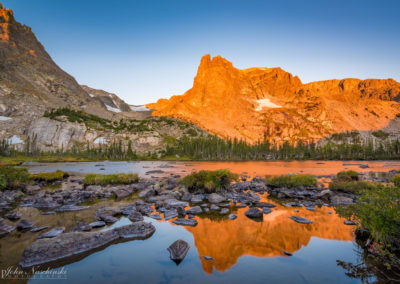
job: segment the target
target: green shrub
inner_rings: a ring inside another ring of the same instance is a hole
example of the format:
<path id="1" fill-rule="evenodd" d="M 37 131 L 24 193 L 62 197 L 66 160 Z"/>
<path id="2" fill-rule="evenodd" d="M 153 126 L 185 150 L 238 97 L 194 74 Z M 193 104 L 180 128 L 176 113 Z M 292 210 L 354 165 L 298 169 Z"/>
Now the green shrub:
<path id="1" fill-rule="evenodd" d="M 357 194 L 360 194 L 366 191 L 369 191 L 375 189 L 378 185 L 378 184 L 374 182 L 364 181 L 343 181 L 335 179 L 329 185 L 329 189 L 333 190 L 340 191 Z"/>
<path id="2" fill-rule="evenodd" d="M 29 174 L 27 169 L 25 168 L 16 167 L 8 166 L 0 166 L 0 190 L 4 190 L 16 188 L 20 187 L 28 181 L 29 181 Z"/>
<path id="3" fill-rule="evenodd" d="M 393 244 L 399 244 L 400 228 L 400 188 L 389 186 L 378 185 L 372 191 L 367 191 L 361 196 L 357 200 L 355 204 L 345 208 L 341 207 L 337 209 L 337 210 L 341 216 L 354 219 L 359 225 L 361 227 L 369 231 L 373 239 L 377 243 L 383 243 L 387 249 Z"/>
<path id="4" fill-rule="evenodd" d="M 121 174 L 100 175 L 102 174 L 90 174 L 86 175 L 83 182 L 85 186 L 90 185 L 101 185 L 122 184 L 127 184 L 136 183 L 140 180 L 137 174 L 125 174 L 119 173 Z"/>
<path id="5" fill-rule="evenodd" d="M 238 176 L 225 169 L 222 169 L 214 171 L 205 171 L 205 170 L 193 173 L 183 178 L 179 183 L 184 185 L 188 188 L 190 192 L 194 192 L 195 190 L 202 189 L 209 193 L 217 192 L 223 189 L 227 189 L 231 182 L 237 180 Z"/>
<path id="6" fill-rule="evenodd" d="M 301 186 L 308 187 L 313 187 L 317 186 L 317 180 L 314 176 L 310 175 L 280 175 L 282 176 L 268 177 L 267 178 L 267 185 L 274 188 L 282 188 L 280 187 L 292 188 Z"/>
<path id="7" fill-rule="evenodd" d="M 359 174 L 355 171 L 350 170 L 348 171 L 342 171 L 338 173 L 336 179 L 340 181 L 355 181 L 359 180 Z"/>
<path id="8" fill-rule="evenodd" d="M 372 135 L 378 138 L 385 139 L 389 136 L 389 134 L 381 130 L 376 131 L 372 132 Z"/>
<path id="9" fill-rule="evenodd" d="M 396 187 L 400 187 L 400 175 L 395 175 L 392 180 L 392 181 Z"/>
<path id="10" fill-rule="evenodd" d="M 60 170 L 55 171 L 57 172 L 43 173 L 30 174 L 30 179 L 33 180 L 39 181 L 52 182 L 57 180 L 61 180 L 68 176 L 68 174 Z"/>

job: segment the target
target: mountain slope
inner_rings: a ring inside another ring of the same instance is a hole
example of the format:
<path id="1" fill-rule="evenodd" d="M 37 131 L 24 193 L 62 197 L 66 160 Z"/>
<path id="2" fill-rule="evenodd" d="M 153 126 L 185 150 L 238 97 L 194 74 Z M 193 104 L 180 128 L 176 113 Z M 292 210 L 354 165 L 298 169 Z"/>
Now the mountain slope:
<path id="1" fill-rule="evenodd" d="M 385 80 L 371 79 L 366 80 L 352 79 L 322 81 L 303 84 L 299 78 L 279 68 L 252 68 L 241 70 L 233 67 L 232 63 L 219 56 L 213 58 L 209 55 L 205 55 L 202 59 L 192 88 L 183 95 L 179 96 L 172 96 L 169 100 L 163 99 L 146 106 L 155 110 L 152 115 L 159 116 L 170 116 L 194 123 L 206 130 L 225 138 L 238 138 L 253 143 L 265 139 L 279 144 L 285 141 L 294 142 L 299 140 L 308 141 L 315 141 L 334 133 L 355 130 L 365 131 L 385 128 L 400 112 L 400 106 L 398 102 L 400 95 L 400 84 L 392 79 Z"/>

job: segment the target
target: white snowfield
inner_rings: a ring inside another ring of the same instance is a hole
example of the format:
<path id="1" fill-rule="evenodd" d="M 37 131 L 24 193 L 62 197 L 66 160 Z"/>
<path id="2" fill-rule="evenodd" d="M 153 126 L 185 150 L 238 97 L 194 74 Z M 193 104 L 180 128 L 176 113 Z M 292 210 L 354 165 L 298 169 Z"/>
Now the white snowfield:
<path id="1" fill-rule="evenodd" d="M 105 105 L 107 109 L 107 110 L 118 113 L 122 111 L 118 108 L 115 108 L 105 104 Z"/>
<path id="2" fill-rule="evenodd" d="M 15 135 L 13 136 L 9 139 L 9 143 L 13 145 L 16 144 L 20 144 L 20 143 L 24 144 L 24 141 L 19 138 L 19 137 Z"/>
<path id="3" fill-rule="evenodd" d="M 12 118 L 4 116 L 0 116 L 0 121 L 5 121 L 13 119 Z"/>
<path id="4" fill-rule="evenodd" d="M 149 111 L 151 110 L 142 105 L 137 106 L 131 105 L 130 106 L 131 110 L 136 111 Z"/>
<path id="5" fill-rule="evenodd" d="M 258 104 L 258 108 L 257 106 L 256 111 L 260 111 L 264 108 L 282 108 L 282 106 L 275 104 L 270 101 L 270 99 L 261 99 L 256 101 Z"/>
<path id="6" fill-rule="evenodd" d="M 107 140 L 106 142 L 105 138 L 101 137 L 96 138 L 93 142 L 95 144 L 107 144 Z"/>

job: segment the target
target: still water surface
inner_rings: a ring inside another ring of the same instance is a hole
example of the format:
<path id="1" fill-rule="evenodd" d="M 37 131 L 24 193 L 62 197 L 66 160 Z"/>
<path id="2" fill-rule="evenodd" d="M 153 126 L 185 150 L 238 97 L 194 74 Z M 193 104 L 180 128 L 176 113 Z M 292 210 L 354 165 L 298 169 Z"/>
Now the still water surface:
<path id="1" fill-rule="evenodd" d="M 236 220 L 214 219 L 195 217 L 199 223 L 196 227 L 175 226 L 171 221 L 156 221 L 146 216 L 145 220 L 154 224 L 156 231 L 148 240 L 136 240 L 113 245 L 90 255 L 79 261 L 66 265 L 68 283 L 361 283 L 358 279 L 349 278 L 341 267 L 337 265 L 337 260 L 355 263 L 360 263 L 359 249 L 354 240 L 353 231 L 354 227 L 343 225 L 344 219 L 340 218 L 332 207 L 322 207 L 312 211 L 301 208 L 289 208 L 279 205 L 269 214 L 264 216 L 263 222 L 255 222 L 244 215 L 246 207 L 233 212 L 239 216 Z M 387 171 L 400 168 L 400 163 L 391 161 L 357 162 L 323 162 L 307 161 L 305 162 L 108 162 L 40 164 L 29 168 L 33 172 L 61 170 L 86 173 L 103 173 L 134 172 L 143 177 L 177 174 L 182 175 L 202 169 L 212 170 L 222 168 L 230 169 L 234 172 L 255 176 L 272 175 L 292 173 L 306 173 L 322 176 L 328 176 L 345 169 L 352 169 L 363 172 L 374 171 Z M 182 239 L 188 242 L 191 247 L 185 259 L 178 265 L 169 259 L 167 247 L 177 239 Z M 287 217 L 293 215 L 309 218 L 315 223 L 306 225 L 296 223 Z M 52 216 L 43 216 L 61 224 L 73 215 L 69 213 Z M 122 217 L 119 221 L 106 229 L 131 223 L 128 218 Z M 49 280 L 31 279 L 28 283 L 48 283 Z M 163 170 L 162 174 L 146 173 L 154 170 Z M 82 215 L 80 219 L 76 217 L 70 226 L 78 220 L 87 220 Z M 360 169 L 360 164 L 368 164 L 369 168 Z M 264 194 L 263 201 L 273 202 Z M 211 256 L 213 260 L 205 260 L 202 256 Z M 285 255 L 283 251 L 293 253 L 290 257 Z"/>

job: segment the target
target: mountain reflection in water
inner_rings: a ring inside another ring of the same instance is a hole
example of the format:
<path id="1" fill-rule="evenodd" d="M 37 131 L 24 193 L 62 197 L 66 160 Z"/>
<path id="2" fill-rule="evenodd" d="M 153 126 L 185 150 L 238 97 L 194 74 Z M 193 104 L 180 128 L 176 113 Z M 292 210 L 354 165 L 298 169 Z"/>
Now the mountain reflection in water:
<path id="1" fill-rule="evenodd" d="M 304 208 L 287 208 L 282 206 L 278 206 L 268 215 L 264 215 L 263 222 L 256 222 L 246 217 L 244 213 L 248 208 L 237 209 L 238 218 L 234 220 L 222 220 L 218 221 L 205 218 L 196 218 L 199 224 L 195 227 L 184 227 L 193 234 L 194 240 L 202 265 L 204 271 L 211 274 L 214 268 L 219 272 L 223 272 L 235 265 L 241 256 L 248 255 L 259 257 L 269 257 L 284 256 L 283 251 L 294 253 L 303 247 L 308 245 L 312 237 L 334 240 L 349 241 L 353 239 L 353 227 L 344 225 L 344 219 L 339 217 L 335 212 L 333 208 L 325 207 L 318 208 L 314 211 L 310 211 Z M 315 223 L 306 225 L 297 223 L 287 217 L 294 215 L 304 217 L 313 221 Z M 204 256 L 210 256 L 215 260 L 211 261 L 202 258 Z M 294 212 L 295 209 L 299 210 L 299 212 Z M 332 214 L 328 213 L 331 210 Z"/>

